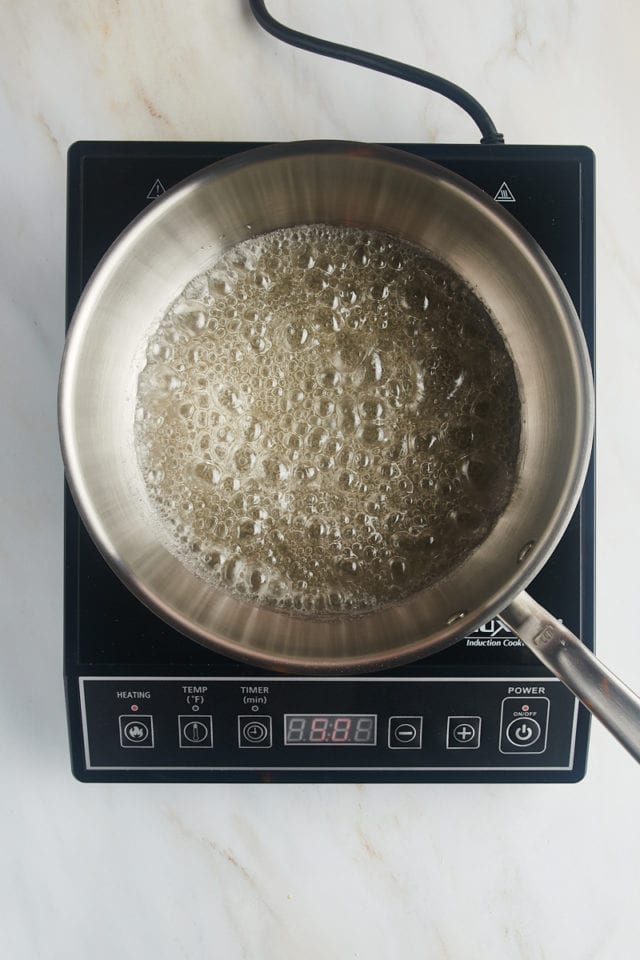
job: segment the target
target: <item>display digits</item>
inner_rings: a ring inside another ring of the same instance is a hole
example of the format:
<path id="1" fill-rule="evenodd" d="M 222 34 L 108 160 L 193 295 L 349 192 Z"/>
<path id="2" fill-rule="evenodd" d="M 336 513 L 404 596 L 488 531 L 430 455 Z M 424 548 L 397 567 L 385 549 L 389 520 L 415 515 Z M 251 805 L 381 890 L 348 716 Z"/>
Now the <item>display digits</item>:
<path id="1" fill-rule="evenodd" d="M 329 719 L 326 717 L 313 717 L 311 723 L 311 727 L 309 737 L 310 742 L 324 742 L 327 738 L 327 731 L 329 724 Z"/>
<path id="2" fill-rule="evenodd" d="M 306 723 L 306 717 L 288 717 L 288 721 L 286 735 L 287 742 L 303 742 Z"/>
<path id="3" fill-rule="evenodd" d="M 285 736 L 285 745 L 361 745 L 374 746 L 376 742 L 376 715 L 362 714 L 341 715 L 335 714 L 316 715 L 310 714 L 291 714 L 286 717 Z"/>
<path id="4" fill-rule="evenodd" d="M 351 717 L 339 717 L 335 719 L 331 736 L 331 740 L 334 742 L 346 742 L 349 738 L 349 734 L 352 723 Z"/>
<path id="5" fill-rule="evenodd" d="M 357 717 L 354 739 L 355 743 L 370 743 L 374 738 L 374 728 L 375 718 L 372 716 L 363 716 L 358 718 Z"/>

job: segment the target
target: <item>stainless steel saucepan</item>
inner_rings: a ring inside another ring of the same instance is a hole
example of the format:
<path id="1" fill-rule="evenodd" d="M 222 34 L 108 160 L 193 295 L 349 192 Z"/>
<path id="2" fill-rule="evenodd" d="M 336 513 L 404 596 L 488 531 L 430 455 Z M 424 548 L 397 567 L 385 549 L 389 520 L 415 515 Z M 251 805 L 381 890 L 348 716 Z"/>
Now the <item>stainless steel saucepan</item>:
<path id="1" fill-rule="evenodd" d="M 589 362 L 578 318 L 563 284 L 542 251 L 518 223 L 475 187 L 439 166 L 391 149 L 359 144 L 312 142 L 261 148 L 213 165 L 177 186 L 133 222 L 107 253 L 84 291 L 71 326 L 63 362 L 59 400 L 61 439 L 68 479 L 80 513 L 102 554 L 134 594 L 179 631 L 228 656 L 284 672 L 327 674 L 371 671 L 392 667 L 441 649 L 498 614 L 636 757 L 640 760 L 640 702 L 565 628 L 523 592 L 554 549 L 576 506 L 588 463 L 592 438 L 593 394 Z M 220 592 L 186 568 L 164 547 L 135 456 L 133 426 L 138 374 L 143 364 L 146 337 L 184 286 L 236 242 L 273 229 L 311 222 L 355 225 L 395 234 L 426 249 L 457 271 L 489 307 L 509 347 L 518 374 L 523 412 L 518 480 L 511 501 L 486 540 L 450 576 L 400 603 L 358 616 L 312 617 L 256 606 Z"/>

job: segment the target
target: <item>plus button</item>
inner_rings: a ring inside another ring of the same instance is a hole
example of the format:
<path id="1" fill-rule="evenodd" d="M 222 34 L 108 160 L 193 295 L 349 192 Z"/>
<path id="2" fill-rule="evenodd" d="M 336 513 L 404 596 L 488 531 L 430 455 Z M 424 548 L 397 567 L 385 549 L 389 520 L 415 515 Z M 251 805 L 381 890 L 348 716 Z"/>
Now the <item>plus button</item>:
<path id="1" fill-rule="evenodd" d="M 448 719 L 447 732 L 447 741 L 446 745 L 447 749 L 476 749 L 480 746 L 481 726 L 481 718 L 476 716 L 450 716 Z"/>

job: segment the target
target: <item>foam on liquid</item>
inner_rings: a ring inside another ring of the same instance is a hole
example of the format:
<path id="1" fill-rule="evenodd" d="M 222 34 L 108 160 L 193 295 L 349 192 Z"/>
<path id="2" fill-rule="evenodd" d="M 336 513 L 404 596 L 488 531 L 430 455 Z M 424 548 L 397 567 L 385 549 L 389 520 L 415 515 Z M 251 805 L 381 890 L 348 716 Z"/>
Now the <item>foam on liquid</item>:
<path id="1" fill-rule="evenodd" d="M 235 245 L 206 273 L 196 277 L 173 303 L 148 342 L 146 365 L 139 375 L 135 430 L 138 459 L 149 495 L 181 560 L 206 580 L 246 600 L 315 613 L 362 610 L 403 598 L 450 573 L 483 541 L 508 502 L 514 483 L 520 431 L 519 397 L 511 358 L 484 305 L 453 271 L 414 246 L 383 234 L 354 228 L 314 225 L 280 230 Z"/>

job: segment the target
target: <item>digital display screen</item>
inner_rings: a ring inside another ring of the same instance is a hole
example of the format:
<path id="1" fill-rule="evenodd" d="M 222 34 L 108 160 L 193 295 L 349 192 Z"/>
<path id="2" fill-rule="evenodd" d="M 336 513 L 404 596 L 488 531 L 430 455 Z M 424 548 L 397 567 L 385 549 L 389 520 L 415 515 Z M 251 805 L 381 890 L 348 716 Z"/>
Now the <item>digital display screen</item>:
<path id="1" fill-rule="evenodd" d="M 285 745 L 316 745 L 337 746 L 341 745 L 370 746 L 376 745 L 377 724 L 377 715 L 371 714 L 285 714 Z"/>

